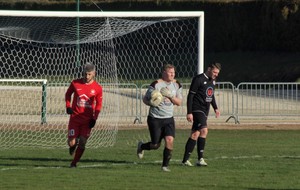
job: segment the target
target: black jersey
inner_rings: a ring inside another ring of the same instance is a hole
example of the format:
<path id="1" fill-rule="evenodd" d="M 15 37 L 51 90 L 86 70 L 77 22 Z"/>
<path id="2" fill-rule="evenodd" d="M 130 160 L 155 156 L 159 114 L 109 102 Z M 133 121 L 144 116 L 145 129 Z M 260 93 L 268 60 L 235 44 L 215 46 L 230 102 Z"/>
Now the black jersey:
<path id="1" fill-rule="evenodd" d="M 209 111 L 210 107 L 210 103 L 212 105 L 214 109 L 217 109 L 217 107 L 214 94 L 215 88 L 215 80 L 210 79 L 209 77 L 205 75 L 205 72 L 194 77 L 191 84 L 188 95 L 187 102 L 187 113 L 189 114 L 193 112 L 203 112 L 208 116 Z"/>

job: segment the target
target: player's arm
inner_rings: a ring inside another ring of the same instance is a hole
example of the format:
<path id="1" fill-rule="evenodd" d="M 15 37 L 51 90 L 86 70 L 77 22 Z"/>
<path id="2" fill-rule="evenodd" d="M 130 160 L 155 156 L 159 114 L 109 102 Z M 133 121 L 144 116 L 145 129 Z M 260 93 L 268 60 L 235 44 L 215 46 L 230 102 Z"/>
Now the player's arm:
<path id="1" fill-rule="evenodd" d="M 93 119 L 97 120 L 98 116 L 100 113 L 102 108 L 103 96 L 103 92 L 102 87 L 101 87 L 98 94 L 96 96 L 96 103 L 95 110 L 94 114 Z"/>
<path id="2" fill-rule="evenodd" d="M 71 101 L 72 95 L 73 94 L 75 90 L 73 84 L 74 83 L 71 83 L 67 90 L 65 94 L 65 100 L 66 108 L 66 112 L 69 114 L 73 114 L 73 110 L 71 105 Z"/>
<path id="3" fill-rule="evenodd" d="M 151 94 L 155 89 L 155 84 L 158 82 L 156 81 L 155 81 L 151 83 L 146 92 L 143 98 L 143 103 L 147 105 L 147 106 L 151 106 L 150 99 L 151 101 Z"/>
<path id="4" fill-rule="evenodd" d="M 152 94 L 148 91 L 150 90 L 148 89 L 143 98 L 143 103 L 147 105 L 148 106 L 150 106 L 150 94 Z"/>
<path id="5" fill-rule="evenodd" d="M 200 84 L 202 84 L 200 79 L 198 77 L 194 77 L 192 80 L 189 91 L 187 98 L 187 114 L 191 114 L 192 113 L 192 109 L 193 101 L 195 94 L 196 94 Z"/>
<path id="6" fill-rule="evenodd" d="M 216 119 L 217 118 L 220 116 L 220 112 L 218 108 L 216 102 L 214 94 L 212 97 L 212 101 L 211 104 L 213 108 L 216 115 Z"/>
<path id="7" fill-rule="evenodd" d="M 100 113 L 102 108 L 103 96 L 103 91 L 101 85 L 99 89 L 99 90 L 95 97 L 95 100 L 96 102 L 94 110 L 94 114 L 92 118 L 89 123 L 89 128 L 92 129 L 95 125 L 98 117 Z"/>
<path id="8" fill-rule="evenodd" d="M 176 92 L 176 96 L 174 96 L 171 98 L 170 99 L 171 102 L 175 105 L 180 106 L 182 103 L 182 98 L 183 100 L 182 93 L 182 86 L 177 80 L 176 85 L 178 85 L 178 88 Z"/>
<path id="9" fill-rule="evenodd" d="M 182 99 L 178 97 L 174 96 L 173 98 L 170 98 L 170 101 L 175 105 L 180 106 L 182 103 Z"/>
<path id="10" fill-rule="evenodd" d="M 193 122 L 193 118 L 192 111 L 193 100 L 198 88 L 200 87 L 197 85 L 201 84 L 199 80 L 195 77 L 194 77 L 191 83 L 189 91 L 187 98 L 187 115 L 186 117 L 187 121 L 192 122 Z"/>
<path id="11" fill-rule="evenodd" d="M 143 97 L 143 103 L 147 105 L 148 106 L 150 106 L 151 93 L 153 90 L 153 88 L 151 87 L 149 87 L 146 92 L 144 96 Z"/>
<path id="12" fill-rule="evenodd" d="M 190 90 L 187 97 L 187 113 L 186 117 L 187 121 L 192 122 L 193 122 L 192 108 L 193 100 L 195 94 L 196 93 Z"/>

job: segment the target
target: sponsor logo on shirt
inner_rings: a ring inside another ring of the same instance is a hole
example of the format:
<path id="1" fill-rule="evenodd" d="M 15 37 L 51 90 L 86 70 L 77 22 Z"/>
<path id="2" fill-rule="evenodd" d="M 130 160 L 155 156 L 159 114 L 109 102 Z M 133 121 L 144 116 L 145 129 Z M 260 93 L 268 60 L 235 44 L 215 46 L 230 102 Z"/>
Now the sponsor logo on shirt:
<path id="1" fill-rule="evenodd" d="M 212 101 L 212 97 L 214 92 L 213 93 L 213 88 L 212 87 L 208 87 L 206 90 L 206 102 L 211 102 Z"/>
<path id="2" fill-rule="evenodd" d="M 84 94 L 82 95 L 80 95 L 77 100 L 77 106 L 82 107 L 90 108 L 93 106 L 91 106 L 89 97 Z"/>

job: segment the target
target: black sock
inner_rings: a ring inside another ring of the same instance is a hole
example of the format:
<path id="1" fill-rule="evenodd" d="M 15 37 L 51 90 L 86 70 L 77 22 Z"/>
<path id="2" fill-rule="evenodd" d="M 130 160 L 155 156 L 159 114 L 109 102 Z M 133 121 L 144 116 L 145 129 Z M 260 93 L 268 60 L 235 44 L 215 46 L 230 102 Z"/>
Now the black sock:
<path id="1" fill-rule="evenodd" d="M 194 148 L 196 144 L 196 141 L 190 138 L 189 138 L 186 144 L 185 149 L 184 157 L 182 162 L 184 163 L 185 162 L 189 159 L 190 156 L 193 151 Z"/>
<path id="2" fill-rule="evenodd" d="M 197 141 L 197 147 L 198 159 L 199 161 L 202 157 L 203 159 L 203 155 L 205 146 L 206 139 L 201 137 L 199 137 Z"/>
<path id="3" fill-rule="evenodd" d="M 151 149 L 150 146 L 151 142 L 147 142 L 149 143 L 145 143 L 141 145 L 142 150 L 150 150 Z"/>
<path id="4" fill-rule="evenodd" d="M 171 158 L 172 154 L 172 150 L 169 149 L 165 147 L 163 153 L 163 161 L 162 165 L 163 167 L 167 167 L 169 164 L 169 162 Z"/>

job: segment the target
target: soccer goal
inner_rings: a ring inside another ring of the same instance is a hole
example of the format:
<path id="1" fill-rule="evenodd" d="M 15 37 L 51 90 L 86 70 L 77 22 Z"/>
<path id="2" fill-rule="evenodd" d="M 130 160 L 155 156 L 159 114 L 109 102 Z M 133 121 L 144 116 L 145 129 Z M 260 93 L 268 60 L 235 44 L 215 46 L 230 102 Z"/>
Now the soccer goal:
<path id="1" fill-rule="evenodd" d="M 122 126 L 122 117 L 131 117 L 137 114 L 140 100 L 139 89 L 143 84 L 160 77 L 163 64 L 170 63 L 175 64 L 177 77 L 182 79 L 191 78 L 196 74 L 203 72 L 204 48 L 204 12 L 82 12 L 18 11 L 0 11 L 0 78 L 4 80 L 0 81 L 0 98 L 1 102 L 0 107 L 1 116 L 0 125 L 0 148 L 6 148 L 27 146 L 50 147 L 66 147 L 68 116 L 65 112 L 64 95 L 68 86 L 73 79 L 81 77 L 83 64 L 90 62 L 96 65 L 97 75 L 97 80 L 103 87 L 104 92 L 103 101 L 103 108 L 87 146 L 96 148 L 106 146 L 111 146 L 115 143 L 119 126 Z"/>

